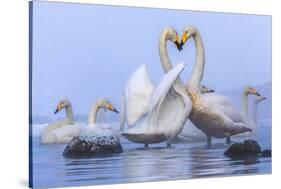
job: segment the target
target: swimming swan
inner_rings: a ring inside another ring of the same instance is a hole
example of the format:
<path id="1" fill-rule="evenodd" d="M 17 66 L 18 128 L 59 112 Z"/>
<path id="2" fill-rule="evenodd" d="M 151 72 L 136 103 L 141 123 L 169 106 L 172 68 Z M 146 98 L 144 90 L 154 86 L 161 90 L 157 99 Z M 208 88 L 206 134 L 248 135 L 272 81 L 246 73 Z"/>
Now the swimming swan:
<path id="1" fill-rule="evenodd" d="M 110 123 L 96 123 L 96 119 L 97 115 L 100 110 L 109 110 L 114 112 L 119 113 L 117 109 L 105 98 L 99 98 L 95 104 L 91 108 L 90 112 L 88 116 L 88 125 L 81 129 L 80 137 L 74 137 L 66 147 L 63 153 L 65 157 L 91 156 L 95 155 L 119 153 L 123 151 L 122 147 L 120 143 L 119 130 L 114 128 L 114 126 L 118 126 Z"/>
<path id="2" fill-rule="evenodd" d="M 81 127 L 83 124 L 74 123 L 72 106 L 69 100 L 65 99 L 60 101 L 57 105 L 57 107 L 54 113 L 56 114 L 57 113 L 63 109 L 65 109 L 66 113 L 66 119 L 58 121 L 54 123 L 50 124 L 45 128 L 43 130 L 41 134 L 41 142 L 42 144 L 63 143 L 68 143 L 73 137 L 78 136 L 79 136 Z"/>
<path id="3" fill-rule="evenodd" d="M 190 119 L 195 126 L 205 133 L 207 137 L 207 141 L 210 146 L 211 142 L 211 137 L 222 138 L 226 138 L 237 134 L 246 132 L 252 130 L 246 126 L 246 124 L 240 118 L 240 116 L 236 117 L 236 115 L 239 115 L 239 111 L 235 110 L 225 113 L 228 111 L 222 111 L 216 104 L 209 101 L 205 100 L 200 92 L 200 85 L 203 75 L 204 71 L 205 59 L 203 43 L 199 31 L 194 27 L 189 26 L 184 29 L 182 36 L 181 45 L 182 47 L 188 39 L 192 37 L 195 43 L 196 51 L 196 63 L 193 69 L 192 74 L 187 84 L 188 93 L 192 101 L 193 105 L 192 111 L 190 115 Z"/>

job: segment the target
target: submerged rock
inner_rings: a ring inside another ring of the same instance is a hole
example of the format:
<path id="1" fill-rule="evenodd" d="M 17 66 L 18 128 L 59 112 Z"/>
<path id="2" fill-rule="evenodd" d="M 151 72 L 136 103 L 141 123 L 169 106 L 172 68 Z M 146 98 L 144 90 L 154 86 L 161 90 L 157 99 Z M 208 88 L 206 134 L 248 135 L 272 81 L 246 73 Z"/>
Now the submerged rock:
<path id="1" fill-rule="evenodd" d="M 64 150 L 63 155 L 65 157 L 74 157 L 72 158 L 79 157 L 90 157 L 100 155 L 116 154 L 124 152 L 123 151 L 123 150 L 118 138 L 117 138 L 113 136 L 101 136 L 85 137 L 79 136 L 81 137 L 74 137 L 66 147 Z"/>
<path id="2" fill-rule="evenodd" d="M 248 139 L 243 142 L 239 143 L 235 143 L 230 146 L 223 154 L 229 157 L 247 156 L 248 155 L 260 155 L 261 151 L 261 147 L 260 146 L 255 140 L 251 139 Z"/>

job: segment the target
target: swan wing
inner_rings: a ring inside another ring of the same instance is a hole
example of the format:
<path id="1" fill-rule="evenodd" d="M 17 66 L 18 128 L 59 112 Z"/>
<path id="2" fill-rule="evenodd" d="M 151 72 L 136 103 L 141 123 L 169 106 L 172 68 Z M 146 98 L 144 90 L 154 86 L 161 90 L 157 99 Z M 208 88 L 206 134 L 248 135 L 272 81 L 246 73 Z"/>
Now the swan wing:
<path id="1" fill-rule="evenodd" d="M 42 132 L 41 137 L 41 143 L 68 143 L 73 137 L 81 135 L 80 134 L 81 128 L 82 128 L 84 124 L 82 123 L 74 123 L 76 124 L 67 125 L 51 130 L 47 130 L 47 128 Z"/>
<path id="2" fill-rule="evenodd" d="M 222 112 L 223 112 L 225 116 L 226 116 L 234 122 L 239 123 L 244 123 L 244 120 L 241 114 L 230 101 L 227 97 L 221 95 L 215 94 L 207 93 L 203 95 L 202 94 L 203 99 L 208 103 L 218 109 Z"/>
<path id="3" fill-rule="evenodd" d="M 149 103 L 149 107 L 146 116 L 139 120 L 134 127 L 128 129 L 121 134 L 131 141 L 142 143 L 155 143 L 162 142 L 167 139 L 172 138 L 180 133 L 189 114 L 192 108 L 192 104 L 186 92 L 184 87 L 179 87 L 178 82 L 178 76 L 183 70 L 186 64 L 180 63 L 167 73 L 163 78 L 159 84 L 154 90 Z"/>
<path id="4" fill-rule="evenodd" d="M 187 64 L 179 63 L 165 75 L 155 90 L 154 90 L 150 100 L 150 104 L 148 112 L 149 118 L 151 122 L 150 125 L 153 127 L 159 127 L 159 120 L 165 120 L 169 118 L 167 117 L 172 117 L 172 113 L 178 120 L 181 113 L 185 113 L 189 114 L 192 108 L 192 103 L 190 98 L 187 94 L 185 89 L 178 78 L 184 69 Z M 158 117 L 161 113 L 161 118 Z M 161 126 L 167 124 L 160 124 Z M 186 117 L 185 115 L 181 117 Z"/>
<path id="5" fill-rule="evenodd" d="M 151 95 L 154 89 L 154 86 L 152 82 L 149 77 L 146 65 L 141 65 L 134 73 L 127 83 L 125 90 L 124 99 L 125 97 L 124 107 L 124 111 L 126 119 L 128 126 L 130 126 L 134 125 L 139 118 L 143 116 L 147 112 Z M 121 125 L 121 129 L 125 128 L 124 127 L 124 122 L 122 127 Z"/>
<path id="6" fill-rule="evenodd" d="M 153 92 L 152 96 L 151 96 L 148 110 L 149 114 L 159 103 L 163 102 L 163 100 L 168 92 L 169 92 L 176 81 L 178 77 L 182 72 L 184 69 L 186 65 L 187 64 L 181 63 L 179 63 L 164 76 L 161 81 L 158 85 Z"/>
<path id="7" fill-rule="evenodd" d="M 80 135 L 80 131 L 83 125 L 83 124 L 76 123 L 72 125 L 68 125 L 54 130 L 51 132 L 55 133 L 58 138 L 65 137 L 65 136 L 69 137 L 73 137 L 78 136 Z"/>

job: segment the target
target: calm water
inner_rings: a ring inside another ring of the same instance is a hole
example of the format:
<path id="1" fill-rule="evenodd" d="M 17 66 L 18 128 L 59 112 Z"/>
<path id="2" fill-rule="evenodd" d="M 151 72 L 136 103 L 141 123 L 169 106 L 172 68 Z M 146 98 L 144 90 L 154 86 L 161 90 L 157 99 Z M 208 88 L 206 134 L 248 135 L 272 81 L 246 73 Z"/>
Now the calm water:
<path id="1" fill-rule="evenodd" d="M 171 148 L 164 148 L 165 144 L 152 145 L 148 150 L 145 150 L 142 145 L 132 143 L 122 139 L 122 144 L 124 151 L 122 154 L 88 159 L 65 159 L 62 155 L 65 145 L 40 145 L 38 137 L 33 137 L 33 163 L 34 187 L 38 187 L 42 188 L 47 187 L 75 186 L 84 185 L 107 184 L 161 180 L 182 179 L 218 176 L 240 175 L 247 174 L 262 174 L 271 173 L 271 158 L 245 159 L 237 160 L 233 160 L 223 156 L 223 153 L 227 147 L 224 143 L 224 140 L 213 140 L 213 147 L 206 147 L 205 142 L 193 143 L 187 143 L 173 144 Z M 271 149 L 271 127 L 261 127 L 257 139 L 263 149 Z M 232 141 L 240 141 L 243 139 L 235 138 Z"/>

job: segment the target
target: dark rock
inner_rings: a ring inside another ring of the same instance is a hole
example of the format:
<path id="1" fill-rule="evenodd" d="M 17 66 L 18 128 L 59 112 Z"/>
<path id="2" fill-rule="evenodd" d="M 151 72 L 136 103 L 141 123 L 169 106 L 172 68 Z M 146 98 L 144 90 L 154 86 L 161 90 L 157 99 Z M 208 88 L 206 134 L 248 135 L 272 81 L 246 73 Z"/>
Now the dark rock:
<path id="1" fill-rule="evenodd" d="M 271 150 L 263 150 L 261 154 L 262 154 L 262 157 L 271 157 L 272 155 Z"/>
<path id="2" fill-rule="evenodd" d="M 260 145 L 254 140 L 252 139 L 248 139 L 243 142 L 239 143 L 235 143 L 230 146 L 224 153 L 225 156 L 232 157 L 238 157 L 251 155 L 255 155 L 257 156 L 261 154 L 261 149 Z"/>
<path id="3" fill-rule="evenodd" d="M 119 141 L 116 137 L 112 136 L 100 136 L 88 137 L 84 137 L 80 136 L 82 137 L 74 137 L 66 147 L 64 150 L 63 155 L 65 157 L 77 158 L 82 157 L 90 157 L 102 155 L 115 154 L 122 153 L 123 151 L 122 147 Z"/>

